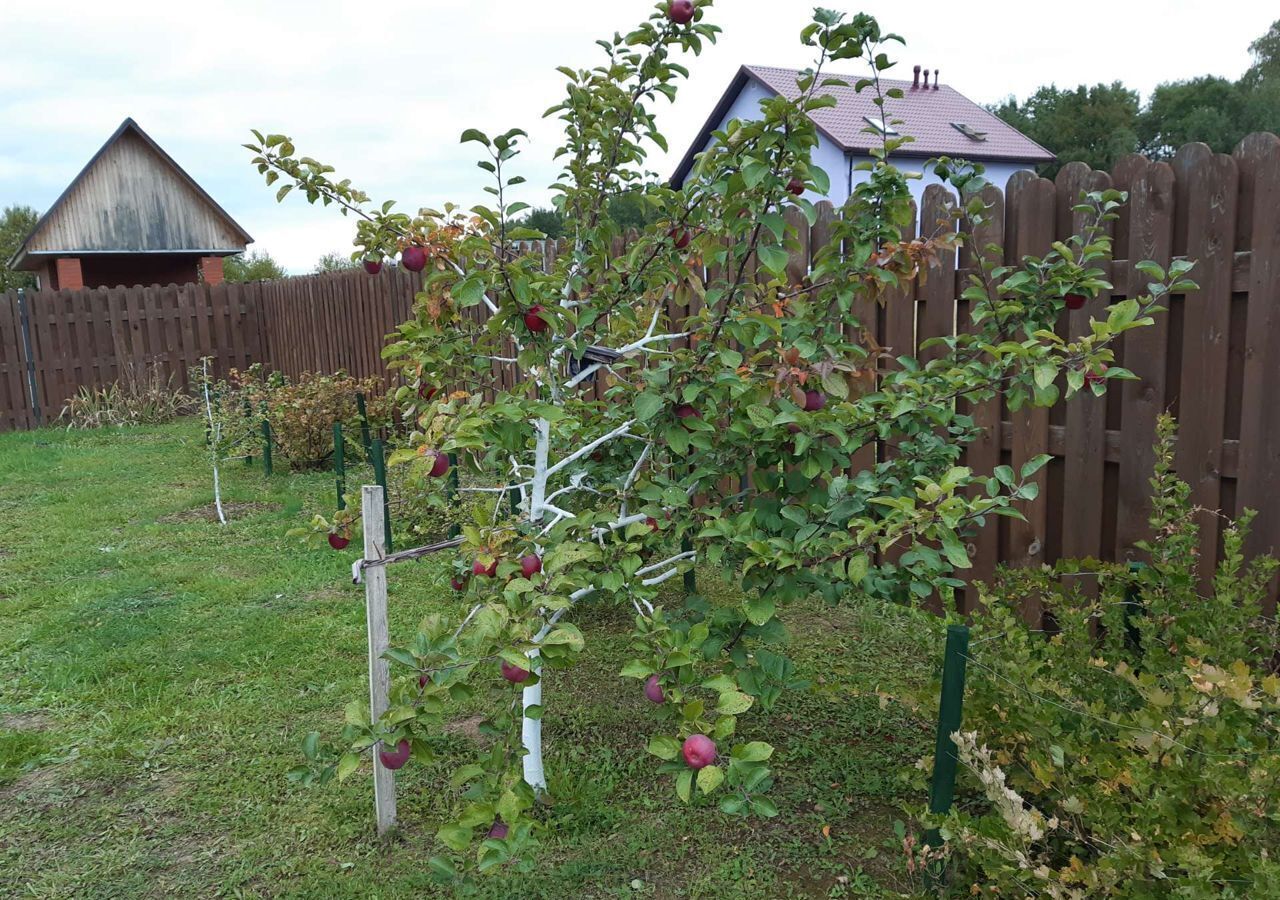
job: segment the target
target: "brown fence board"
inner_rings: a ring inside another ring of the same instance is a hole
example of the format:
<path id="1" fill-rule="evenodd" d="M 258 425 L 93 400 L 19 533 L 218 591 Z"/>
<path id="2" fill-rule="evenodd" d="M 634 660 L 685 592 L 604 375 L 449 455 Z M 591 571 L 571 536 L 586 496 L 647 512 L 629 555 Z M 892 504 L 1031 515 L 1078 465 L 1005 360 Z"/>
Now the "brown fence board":
<path id="1" fill-rule="evenodd" d="M 1275 394 L 1275 376 L 1280 357 L 1280 138 L 1270 134 L 1255 134 L 1244 139 L 1234 153 L 1240 176 L 1240 196 L 1251 198 L 1250 216 L 1241 231 L 1246 233 L 1251 256 L 1245 353 L 1242 380 L 1239 470 L 1237 488 L 1237 512 L 1249 507 L 1257 511 L 1246 550 L 1251 553 L 1280 553 L 1280 432 L 1280 405 Z M 1276 608 L 1277 582 L 1273 578 L 1268 605 L 1269 615 Z"/>
<path id="2" fill-rule="evenodd" d="M 1231 284 L 1238 175 L 1234 158 L 1213 152 L 1203 144 L 1189 144 L 1180 149 L 1172 162 L 1186 200 L 1183 233 L 1175 232 L 1175 249 L 1198 261 L 1192 275 L 1201 289 L 1182 300 L 1181 376 L 1178 391 L 1180 437 L 1177 461 L 1178 474 L 1190 484 L 1192 502 L 1207 511 L 1201 515 L 1200 563 L 1202 584 L 1208 585 L 1217 557 L 1218 517 L 1214 514 L 1221 506 L 1221 450 L 1224 437 L 1230 317 Z"/>

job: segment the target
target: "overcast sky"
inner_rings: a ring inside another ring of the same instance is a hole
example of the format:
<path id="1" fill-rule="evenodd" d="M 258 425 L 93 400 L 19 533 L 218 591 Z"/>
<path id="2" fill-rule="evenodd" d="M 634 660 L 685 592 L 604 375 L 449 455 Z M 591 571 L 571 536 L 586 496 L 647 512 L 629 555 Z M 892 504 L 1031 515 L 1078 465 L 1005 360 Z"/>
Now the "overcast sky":
<path id="1" fill-rule="evenodd" d="M 589 66 L 599 59 L 593 40 L 628 28 L 648 14 L 652 4 L 633 0 L 557 0 L 385 0 L 363 3 L 336 0 L 203 2 L 128 0 L 24 3 L 0 0 L 0 206 L 24 202 L 43 212 L 125 117 L 134 119 L 257 239 L 252 248 L 268 251 L 292 272 L 306 272 L 325 251 L 350 252 L 353 226 L 337 214 L 292 197 L 278 206 L 240 147 L 252 127 L 293 136 L 299 152 L 328 162 L 377 199 L 395 198 L 406 208 L 481 200 L 485 174 L 474 168 L 475 145 L 459 146 L 458 134 L 469 126 L 492 132 L 522 126 L 532 137 L 521 164 L 529 183 L 521 200 L 545 204 L 554 175 L 555 122 L 539 118 L 563 91 L 555 65 Z M 1038 86 L 1121 81 L 1147 95 L 1157 83 L 1210 73 L 1235 78 L 1249 65 L 1248 46 L 1280 12 L 1259 0 L 1069 3 L 974 0 L 966 4 L 866 0 L 859 7 L 908 40 L 891 75 L 909 78 L 912 63 L 942 70 L 942 80 L 982 104 L 1030 93 Z M 653 167 L 666 175 L 687 147 L 740 63 L 803 66 L 810 60 L 797 38 L 814 4 L 789 0 L 717 0 L 710 17 L 725 29 L 720 42 L 689 63 L 692 78 L 661 120 L 674 158 L 652 157 Z"/>

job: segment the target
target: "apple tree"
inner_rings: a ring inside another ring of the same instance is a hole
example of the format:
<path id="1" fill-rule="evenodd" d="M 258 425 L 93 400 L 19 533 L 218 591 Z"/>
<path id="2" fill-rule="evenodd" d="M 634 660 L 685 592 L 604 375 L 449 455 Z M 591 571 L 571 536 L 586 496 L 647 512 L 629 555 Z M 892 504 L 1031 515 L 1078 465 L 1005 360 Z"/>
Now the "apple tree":
<path id="1" fill-rule="evenodd" d="M 798 96 L 763 99 L 756 119 L 728 123 L 679 189 L 644 169 L 649 151 L 666 147 L 656 116 L 688 73 L 678 60 L 716 39 L 708 2 L 673 0 L 631 31 L 600 42 L 604 59 L 591 69 L 562 68 L 566 93 L 546 114 L 563 122 L 562 174 L 552 187 L 569 246 L 550 266 L 517 246 L 541 234 L 512 223 L 529 205 L 513 198 L 523 180 L 515 171 L 525 132 L 463 132 L 492 180 L 487 204 L 406 213 L 371 199 L 280 135 L 255 134 L 254 163 L 267 179 L 356 218 L 356 258 L 374 273 L 391 257 L 423 278 L 413 311 L 384 352 L 405 379 L 398 396 L 412 438 L 393 461 L 443 476 L 450 452 L 470 471 L 464 487 L 491 500 L 464 529 L 452 584 L 466 600 L 427 618 L 413 639 L 388 651 L 395 677 L 389 711 L 374 722 L 360 700 L 350 704 L 340 747 L 309 736 L 299 779 L 346 777 L 370 754 L 389 767 L 427 760 L 454 703 L 488 697 L 487 749 L 453 773 L 455 817 L 438 834 L 447 848 L 472 855 L 481 870 L 526 858 L 540 828 L 536 800 L 547 787 L 542 758 L 543 678 L 572 665 L 590 642 L 573 621 L 581 604 L 623 604 L 635 612 L 634 656 L 622 670 L 656 714 L 647 746 L 686 803 L 714 793 L 726 814 L 770 816 L 771 745 L 737 737 L 739 716 L 774 702 L 791 669 L 781 649 L 787 603 L 816 593 L 834 602 L 905 585 L 917 594 L 950 583 L 969 563 L 964 536 L 1034 495 L 1038 458 L 1017 471 L 973 472 L 958 463 L 964 447 L 981 433 L 964 407 L 1003 392 L 1011 408 L 1049 405 L 1084 388 L 1099 393 L 1127 371 L 1111 365 L 1114 338 L 1145 323 L 1184 274 L 1150 269 L 1150 293 L 1118 302 L 1084 334 L 1061 338 L 1054 329 L 1069 304 L 1108 288 L 1099 262 L 1110 253 L 1105 225 L 1124 198 L 1112 190 L 1082 197 L 1083 231 L 1044 255 L 1006 267 L 986 255 L 966 292 L 973 322 L 931 348 L 928 360 L 890 356 L 861 330 L 854 309 L 869 298 L 881 302 L 967 240 L 948 221 L 983 222 L 981 167 L 945 157 L 929 167 L 955 188 L 965 207 L 920 239 L 902 237 L 913 215 L 908 179 L 890 160 L 908 138 L 885 135 L 804 278 L 789 277 L 787 263 L 796 239 L 787 211 L 816 220 L 805 190 L 826 194 L 831 177 L 811 160 L 819 138 L 810 114 L 834 103 L 828 67 L 859 59 L 869 72 L 855 84 L 883 108 L 899 94 L 880 83 L 896 41 L 871 17 L 818 10 L 800 36 L 815 62 L 798 76 Z M 741 588 L 740 604 L 714 607 L 697 597 L 664 608 L 658 587 L 696 561 L 733 573 Z M 604 212 L 609 201 L 627 195 L 651 209 L 656 222 L 617 254 L 618 228 Z M 672 290 L 696 293 L 701 310 L 675 322 L 664 313 Z M 897 450 L 851 475 L 850 459 L 877 441 Z M 505 389 L 497 373 L 518 372 L 518 388 Z M 455 863 L 438 857 L 432 865 L 449 878 Z M 603 379 L 603 401 L 583 388 Z"/>

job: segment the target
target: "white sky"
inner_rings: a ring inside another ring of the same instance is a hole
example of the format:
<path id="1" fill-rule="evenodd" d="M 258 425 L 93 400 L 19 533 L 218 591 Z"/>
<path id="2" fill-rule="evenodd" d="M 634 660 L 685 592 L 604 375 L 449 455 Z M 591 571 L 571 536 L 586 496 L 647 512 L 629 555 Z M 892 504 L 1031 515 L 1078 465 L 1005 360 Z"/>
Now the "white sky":
<path id="1" fill-rule="evenodd" d="M 635 25 L 653 8 L 642 0 L 448 0 L 384 0 L 380 2 L 209 0 L 69 0 L 35 3 L 0 0 L 0 206 L 21 202 L 45 210 L 126 115 L 131 116 L 257 239 L 251 249 L 266 249 L 291 271 L 304 273 L 327 251 L 349 252 L 353 226 L 347 219 L 292 196 L 279 207 L 240 147 L 252 127 L 289 134 L 301 153 L 324 160 L 378 200 L 395 198 L 404 209 L 482 201 L 486 174 L 474 167 L 476 146 L 457 143 L 462 129 L 524 127 L 533 140 L 519 160 L 529 182 L 518 199 L 545 205 L 555 172 L 556 123 L 540 115 L 562 95 L 557 65 L 587 66 L 600 58 L 592 40 Z M 1119 80 L 1147 95 L 1157 83 L 1209 73 L 1235 78 L 1249 65 L 1248 44 L 1267 30 L 1280 8 L 1257 0 L 1050 3 L 973 0 L 966 4 L 864 0 L 859 6 L 827 5 L 870 12 L 907 40 L 892 76 L 909 77 L 913 62 L 941 70 L 942 80 L 982 104 L 1053 82 L 1063 86 Z M 651 157 L 652 167 L 666 175 L 686 149 L 740 63 L 803 66 L 810 60 L 797 38 L 814 4 L 792 0 L 717 0 L 709 19 L 725 28 L 719 44 L 687 62 L 693 76 L 661 119 L 672 153 Z"/>

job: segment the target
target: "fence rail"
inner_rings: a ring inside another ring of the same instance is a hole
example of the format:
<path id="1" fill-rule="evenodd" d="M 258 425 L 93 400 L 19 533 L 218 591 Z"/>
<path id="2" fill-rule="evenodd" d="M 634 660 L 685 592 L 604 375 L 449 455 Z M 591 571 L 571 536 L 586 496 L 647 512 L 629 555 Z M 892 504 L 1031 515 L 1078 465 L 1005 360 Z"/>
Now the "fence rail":
<path id="1" fill-rule="evenodd" d="M 1025 171 L 1014 175 L 1003 192 L 991 185 L 983 193 L 993 213 L 957 259 L 879 304 L 864 302 L 858 312 L 868 333 L 896 355 L 913 354 L 923 342 L 968 325 L 968 301 L 957 301 L 979 254 L 995 244 L 1006 262 L 1043 251 L 1075 229 L 1073 208 L 1081 191 L 1115 186 L 1131 196 L 1113 227 L 1112 292 L 1069 314 L 1060 327 L 1075 334 L 1112 302 L 1144 289 L 1134 263 L 1149 258 L 1165 266 L 1176 257 L 1195 259 L 1198 293 L 1174 298 L 1155 326 L 1125 334 L 1118 350 L 1119 363 L 1141 376 L 1096 399 L 1086 393 L 1056 407 L 1011 412 L 999 397 L 970 409 L 986 436 L 966 450 L 965 463 L 982 472 L 1048 452 L 1054 459 L 1039 475 L 1040 496 L 1021 505 L 1027 521 L 1002 519 L 973 538 L 974 578 L 988 580 L 998 562 L 1032 566 L 1070 555 L 1124 560 L 1145 535 L 1155 418 L 1168 409 L 1181 421 L 1176 463 L 1198 506 L 1235 515 L 1246 506 L 1258 510 L 1248 550 L 1280 553 L 1280 398 L 1271 383 L 1280 367 L 1280 137 L 1258 133 L 1244 139 L 1232 154 L 1215 154 L 1202 144 L 1184 145 L 1168 163 L 1127 156 L 1108 173 L 1069 163 L 1052 182 Z M 243 285 L 141 287 L 28 293 L 32 354 L 22 348 L 22 320 L 16 293 L 0 294 L 0 431 L 39 425 L 28 389 L 27 366 L 33 367 L 38 404 L 47 423 L 79 386 L 111 383 L 129 365 L 157 363 L 185 385 L 187 368 L 210 355 L 217 373 L 258 362 L 289 375 L 344 369 L 360 377 L 386 374 L 380 354 L 386 335 L 410 315 L 417 278 L 391 267 L 375 278 L 358 271 Z M 834 210 L 824 202 L 812 228 L 793 210 L 802 248 L 787 268 L 792 280 L 804 280 L 812 255 L 825 244 Z M 946 189 L 931 185 L 922 196 L 916 232 L 931 233 L 945 214 Z M 1199 558 L 1208 571 L 1220 556 L 1221 520 L 1206 511 Z M 667 312 L 674 323 L 697 310 L 697 294 L 678 288 L 670 293 Z M 866 447 L 852 463 L 859 469 L 894 447 Z M 563 248 L 551 242 L 535 249 L 550 263 Z M 973 596 L 953 600 L 962 610 L 973 606 Z"/>

